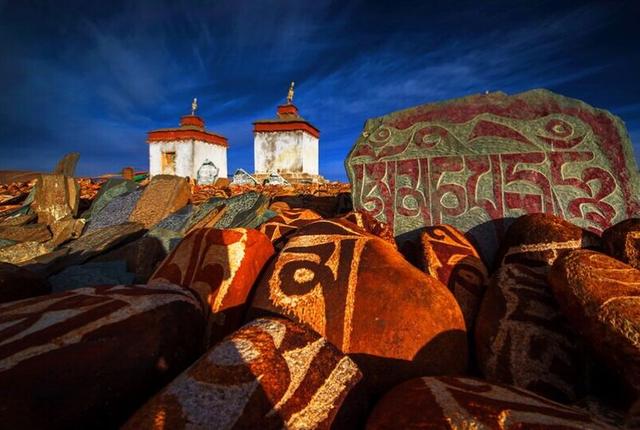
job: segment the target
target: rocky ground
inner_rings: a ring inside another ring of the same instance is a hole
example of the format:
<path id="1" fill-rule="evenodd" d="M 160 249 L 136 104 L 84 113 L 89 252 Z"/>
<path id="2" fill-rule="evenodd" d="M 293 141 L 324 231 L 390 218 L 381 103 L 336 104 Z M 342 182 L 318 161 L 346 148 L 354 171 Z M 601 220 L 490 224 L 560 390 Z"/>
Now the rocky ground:
<path id="1" fill-rule="evenodd" d="M 507 429 L 637 428 L 640 406 L 635 403 L 640 385 L 640 311 L 636 299 L 640 285 L 640 221 L 630 218 L 597 236 L 551 214 L 523 215 L 510 226 L 491 268 L 479 256 L 483 254 L 461 232 L 447 224 L 424 227 L 416 241 L 397 244 L 389 227 L 361 212 L 352 211 L 349 184 L 240 187 L 221 181 L 215 186 L 194 186 L 179 177 L 157 176 L 153 180 L 77 179 L 60 173 L 43 175 L 35 181 L 0 186 L 0 388 L 0 428 L 44 428 L 230 428 Z"/>

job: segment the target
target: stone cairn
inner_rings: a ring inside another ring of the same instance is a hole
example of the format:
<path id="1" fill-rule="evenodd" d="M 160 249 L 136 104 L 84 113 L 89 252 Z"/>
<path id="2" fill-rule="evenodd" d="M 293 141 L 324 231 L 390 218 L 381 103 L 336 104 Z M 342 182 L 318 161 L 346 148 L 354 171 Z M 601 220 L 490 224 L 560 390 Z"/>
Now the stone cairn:
<path id="1" fill-rule="evenodd" d="M 640 427 L 640 253 L 639 182 L 629 140 L 621 121 L 607 112 L 540 89 L 513 96 L 495 93 L 417 107 L 368 121 L 346 161 L 351 184 L 269 184 L 221 179 L 206 185 L 192 185 L 185 178 L 161 175 L 141 180 L 130 171 L 107 180 L 73 178 L 78 155 L 65 156 L 53 174 L 38 174 L 33 182 L 0 186 L 0 428 L 255 429 L 597 429 Z"/>

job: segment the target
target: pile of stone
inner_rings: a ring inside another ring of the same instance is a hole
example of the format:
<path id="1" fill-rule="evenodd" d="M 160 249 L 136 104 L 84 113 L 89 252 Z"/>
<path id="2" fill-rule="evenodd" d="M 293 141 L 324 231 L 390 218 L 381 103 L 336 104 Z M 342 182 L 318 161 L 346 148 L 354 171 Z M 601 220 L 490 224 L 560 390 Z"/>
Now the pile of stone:
<path id="1" fill-rule="evenodd" d="M 63 174 L 38 183 L 34 202 L 29 205 L 43 225 L 82 220 L 87 226 L 78 237 L 16 264 L 0 264 L 0 387 L 12 387 L 0 392 L 0 423 L 8 428 L 147 428 L 384 429 L 397 428 L 505 429 L 510 428 L 605 429 L 638 426 L 640 419 L 640 313 L 636 299 L 640 286 L 640 220 L 624 214 L 599 231 L 591 227 L 611 215 L 595 202 L 574 192 L 583 221 L 535 210 L 499 221 L 501 235 L 488 245 L 459 224 L 429 222 L 416 204 L 419 194 L 407 179 L 412 161 L 394 161 L 393 169 L 405 169 L 398 181 L 362 157 L 358 168 L 381 182 L 374 188 L 353 180 L 355 211 L 341 186 L 325 185 L 306 195 L 289 186 L 234 189 L 226 184 L 195 189 L 183 178 L 159 175 L 143 186 L 123 178 L 105 181 L 88 209 L 78 216 L 72 212 L 73 183 Z M 529 119 L 550 133 L 593 138 L 593 130 L 568 131 L 546 123 L 568 117 L 547 110 L 564 106 L 550 101 L 528 108 L 521 100 L 515 104 L 521 120 L 526 111 L 545 120 Z M 560 170 L 561 178 L 584 193 L 600 175 L 596 167 L 579 158 L 587 185 L 577 183 L 575 169 Z M 405 133 L 415 144 L 437 149 L 438 142 L 456 143 L 434 126 L 421 124 L 445 140 L 425 134 L 416 140 L 417 126 Z M 539 181 L 531 164 L 513 163 L 513 170 L 502 167 L 492 172 Z M 532 188 L 510 188 L 504 203 L 536 206 L 540 201 L 526 196 Z M 613 187 L 634 187 L 636 178 L 618 170 Z M 486 175 L 478 175 L 477 203 L 494 184 Z M 508 123 L 482 111 L 483 98 L 473 100 L 470 110 L 495 122 Z M 442 203 L 441 216 L 453 207 L 446 193 L 428 195 Z M 372 153 L 385 150 L 385 132 L 376 131 Z M 605 199 L 620 214 L 636 202 Z M 192 190 L 201 193 L 216 189 L 224 192 L 196 202 Z M 610 117 L 602 114 L 592 126 L 602 133 Z M 514 138 L 514 134 L 484 125 L 483 130 Z M 419 119 L 441 118 L 422 107 Z M 395 195 L 388 207 L 375 193 Z M 511 102 L 500 99 L 500 112 L 506 116 Z M 452 176 L 432 177 L 441 186 Z M 585 118 L 585 109 L 570 111 Z M 564 153 L 556 141 L 554 153 Z M 529 137 L 536 131 L 528 124 Z"/>

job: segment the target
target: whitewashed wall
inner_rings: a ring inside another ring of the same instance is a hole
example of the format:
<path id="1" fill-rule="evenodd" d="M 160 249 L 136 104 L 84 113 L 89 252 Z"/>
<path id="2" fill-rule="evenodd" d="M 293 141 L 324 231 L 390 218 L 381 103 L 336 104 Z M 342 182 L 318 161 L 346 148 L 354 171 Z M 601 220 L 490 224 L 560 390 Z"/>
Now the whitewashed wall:
<path id="1" fill-rule="evenodd" d="M 205 160 L 207 159 L 214 163 L 219 170 L 218 177 L 221 178 L 228 178 L 227 161 L 227 148 L 218 145 L 214 145 L 199 141 L 194 142 L 193 170 L 192 177 L 197 178 L 197 172 Z"/>
<path id="2" fill-rule="evenodd" d="M 302 172 L 318 174 L 318 139 L 303 131 L 287 131 L 283 132 L 256 132 L 254 138 L 254 172 L 259 173 L 282 172 Z"/>
<path id="3" fill-rule="evenodd" d="M 162 142 L 163 141 L 155 142 L 149 144 L 149 172 L 151 176 L 166 173 L 162 171 L 162 153 L 167 152 L 176 152 L 176 169 L 175 173 L 177 176 L 197 178 L 197 171 L 205 160 L 208 159 L 214 163 L 219 169 L 219 177 L 227 177 L 227 165 L 226 148 L 218 145 L 214 145 L 199 141 L 187 140 L 182 141 Z"/>
<path id="4" fill-rule="evenodd" d="M 302 146 L 303 172 L 306 173 L 317 175 L 319 174 L 319 139 L 307 133 L 303 133 Z"/>

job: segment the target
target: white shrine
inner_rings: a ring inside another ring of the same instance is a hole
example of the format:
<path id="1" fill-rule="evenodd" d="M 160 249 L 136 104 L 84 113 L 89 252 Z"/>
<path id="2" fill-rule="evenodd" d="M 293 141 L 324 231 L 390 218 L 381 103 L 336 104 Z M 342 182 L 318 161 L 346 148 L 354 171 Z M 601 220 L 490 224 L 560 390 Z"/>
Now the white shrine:
<path id="1" fill-rule="evenodd" d="M 204 119 L 194 114 L 197 108 L 197 99 L 193 99 L 191 115 L 186 115 L 181 118 L 179 127 L 159 129 L 148 132 L 147 142 L 149 146 L 149 172 L 151 176 L 162 174 L 175 175 L 183 177 L 197 178 L 198 170 L 207 160 L 213 163 L 218 170 L 218 177 L 227 178 L 227 154 L 228 140 L 223 136 L 204 129 Z"/>
<path id="2" fill-rule="evenodd" d="M 254 121 L 254 177 L 261 181 L 268 178 L 270 174 L 277 173 L 290 182 L 316 182 L 325 180 L 319 174 L 319 130 L 299 115 L 297 107 L 292 103 L 294 83 L 292 81 L 289 91 L 286 104 L 277 107 L 277 118 Z"/>

